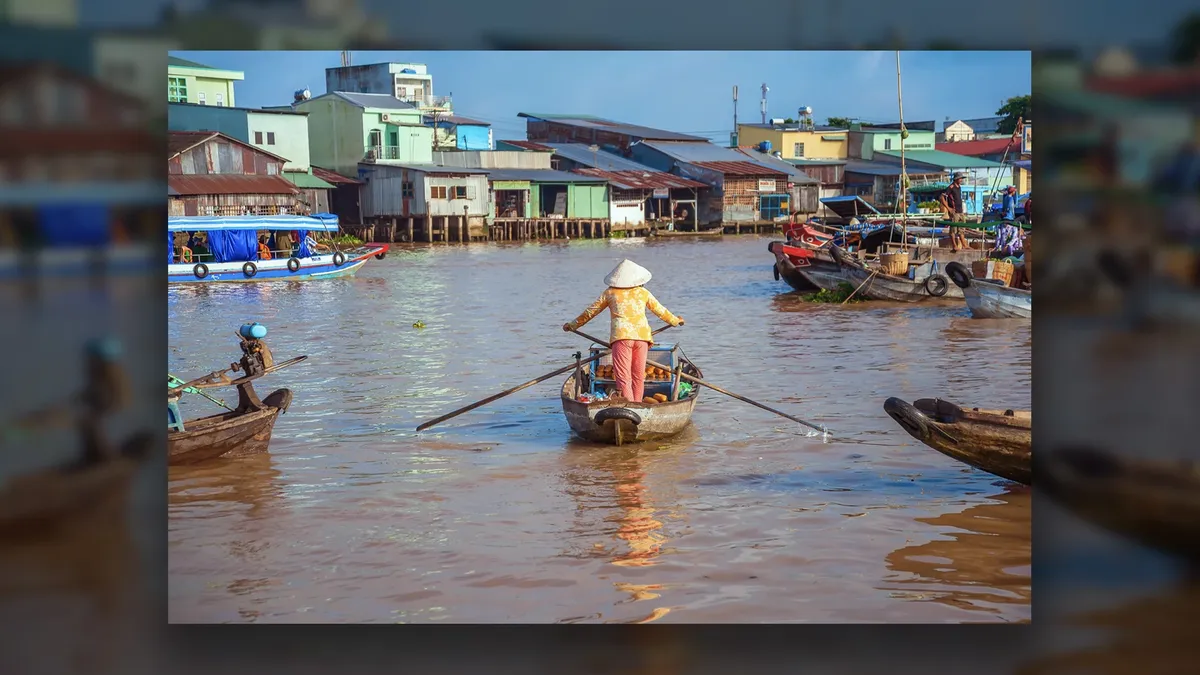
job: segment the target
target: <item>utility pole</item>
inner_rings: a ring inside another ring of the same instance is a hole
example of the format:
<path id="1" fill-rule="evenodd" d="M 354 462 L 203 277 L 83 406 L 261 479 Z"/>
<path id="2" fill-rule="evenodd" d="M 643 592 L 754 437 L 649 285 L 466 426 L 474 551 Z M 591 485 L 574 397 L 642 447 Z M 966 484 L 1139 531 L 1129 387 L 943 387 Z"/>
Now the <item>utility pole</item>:
<path id="1" fill-rule="evenodd" d="M 765 82 L 761 87 L 761 120 L 764 125 L 767 123 L 767 94 L 769 89 Z"/>
<path id="2" fill-rule="evenodd" d="M 341 64 L 343 67 L 347 67 L 351 65 L 351 53 L 348 49 L 341 52 Z"/>

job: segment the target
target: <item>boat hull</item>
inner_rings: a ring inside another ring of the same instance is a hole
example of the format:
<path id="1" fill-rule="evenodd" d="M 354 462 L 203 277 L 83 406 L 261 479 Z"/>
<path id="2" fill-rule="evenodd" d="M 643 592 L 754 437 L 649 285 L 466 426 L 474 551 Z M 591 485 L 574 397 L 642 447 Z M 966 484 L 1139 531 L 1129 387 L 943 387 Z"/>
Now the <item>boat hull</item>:
<path id="1" fill-rule="evenodd" d="M 300 259 L 300 266 L 294 271 L 288 268 L 288 259 L 281 258 L 270 260 L 253 261 L 258 271 L 251 277 L 247 277 L 242 269 L 246 262 L 206 263 L 209 272 L 202 278 L 196 276 L 196 264 L 168 264 L 168 283 L 222 283 L 313 280 L 353 276 L 371 257 L 386 255 L 388 246 L 369 246 L 347 253 L 345 261 L 340 266 L 335 264 L 333 254 L 321 254 Z"/>
<path id="2" fill-rule="evenodd" d="M 1032 292 L 985 281 L 971 280 L 970 284 L 962 290 L 969 310 L 972 317 L 984 319 L 995 318 L 1007 318 L 1030 319 L 1032 315 Z"/>
<path id="3" fill-rule="evenodd" d="M 572 432 L 584 440 L 596 443 L 618 445 L 666 439 L 678 435 L 689 425 L 698 397 L 698 389 L 685 399 L 650 405 L 644 403 L 603 401 L 579 402 L 572 397 L 575 385 L 575 375 L 571 375 L 564 384 L 561 395 L 564 414 Z"/>
<path id="4" fill-rule="evenodd" d="M 947 267 L 948 276 L 955 285 L 961 289 L 972 317 L 981 319 L 1010 318 L 1030 319 L 1032 314 L 1032 291 L 1010 287 L 996 281 L 974 279 L 968 267 L 960 262 L 952 262 Z"/>
<path id="5" fill-rule="evenodd" d="M 670 230 L 662 230 L 664 229 L 652 230 L 651 237 L 717 237 L 723 235 L 723 231 L 720 227 L 714 229 L 694 231 Z"/>
<path id="6" fill-rule="evenodd" d="M 797 265 L 792 256 L 788 255 L 787 250 L 793 247 L 788 247 L 782 242 L 772 242 L 767 249 L 775 256 L 774 271 L 776 278 L 784 281 L 795 291 L 816 291 L 820 288 L 804 275 L 803 271 L 815 266 L 824 265 L 836 270 L 836 264 L 826 255 L 812 249 L 802 251 L 802 258 L 807 265 Z"/>
<path id="7" fill-rule="evenodd" d="M 1032 485 L 1031 424 L 1031 413 L 1015 411 L 966 410 L 952 403 L 938 399 L 921 399 L 912 403 L 893 397 L 886 400 L 883 407 L 886 413 L 913 437 L 931 448 L 968 465 L 1008 480 L 1028 485 Z"/>
<path id="8" fill-rule="evenodd" d="M 290 405 L 292 394 L 289 389 L 279 389 L 263 400 L 264 409 L 242 413 L 232 412 L 186 421 L 184 425 L 185 432 L 168 432 L 168 465 L 180 465 L 193 464 L 217 458 L 233 458 L 261 454 L 267 452 L 274 426 L 279 416 Z"/>
<path id="9" fill-rule="evenodd" d="M 963 291 L 947 279 L 943 279 L 946 292 L 940 296 L 933 295 L 929 292 L 927 281 L 930 277 L 920 277 L 911 280 L 904 277 L 875 273 L 864 266 L 839 247 L 833 246 L 830 252 L 841 265 L 834 287 L 839 283 L 848 283 L 857 288 L 861 287 L 859 293 L 867 299 L 914 303 L 941 298 L 952 299 L 964 299 Z M 833 275 L 828 275 L 822 283 L 810 275 L 815 284 L 828 284 Z"/>

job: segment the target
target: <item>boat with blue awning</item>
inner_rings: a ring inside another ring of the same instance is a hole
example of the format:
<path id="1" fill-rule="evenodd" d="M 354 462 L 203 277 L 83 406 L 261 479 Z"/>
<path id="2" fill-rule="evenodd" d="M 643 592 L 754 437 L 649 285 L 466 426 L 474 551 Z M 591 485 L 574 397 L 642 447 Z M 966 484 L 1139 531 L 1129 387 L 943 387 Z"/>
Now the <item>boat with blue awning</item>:
<path id="1" fill-rule="evenodd" d="M 318 246 L 317 250 L 312 250 L 309 233 L 338 233 L 337 216 L 323 213 L 309 216 L 294 215 L 244 216 L 170 216 L 168 223 L 168 282 L 173 283 L 272 281 L 332 278 L 353 275 L 370 258 L 382 259 L 390 248 L 385 244 L 372 244 L 349 248 Z M 275 233 L 290 232 L 297 245 L 284 250 L 275 247 Z M 198 254 L 193 251 L 198 233 L 205 235 L 207 252 Z M 260 232 L 268 236 L 269 259 L 260 252 Z M 188 233 L 188 247 L 177 250 L 176 241 L 179 233 Z"/>

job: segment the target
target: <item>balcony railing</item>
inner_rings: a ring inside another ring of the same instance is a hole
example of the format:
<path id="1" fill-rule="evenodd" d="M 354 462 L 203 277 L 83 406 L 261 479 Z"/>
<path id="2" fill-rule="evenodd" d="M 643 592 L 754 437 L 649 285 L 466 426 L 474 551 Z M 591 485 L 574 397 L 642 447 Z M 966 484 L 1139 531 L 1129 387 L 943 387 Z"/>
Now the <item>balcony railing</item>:
<path id="1" fill-rule="evenodd" d="M 401 159 L 400 146 L 385 146 L 377 145 L 375 146 L 369 145 L 365 147 L 364 158 L 365 161 L 376 161 L 397 160 Z"/>
<path id="2" fill-rule="evenodd" d="M 416 96 L 409 94 L 407 95 L 398 97 L 399 99 L 413 104 L 422 109 L 441 109 L 448 110 L 452 109 L 452 96 L 442 96 L 424 95 Z"/>

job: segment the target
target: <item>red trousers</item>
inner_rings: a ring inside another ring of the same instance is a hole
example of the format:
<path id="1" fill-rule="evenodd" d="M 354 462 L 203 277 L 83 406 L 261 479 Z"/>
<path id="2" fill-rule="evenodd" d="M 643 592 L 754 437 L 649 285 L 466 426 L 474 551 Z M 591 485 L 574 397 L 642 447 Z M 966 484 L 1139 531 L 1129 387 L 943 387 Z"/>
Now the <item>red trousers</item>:
<path id="1" fill-rule="evenodd" d="M 644 379 L 649 343 L 641 340 L 617 340 L 612 343 L 612 359 L 614 367 L 614 373 L 620 395 L 632 402 L 640 402 L 644 396 Z"/>

